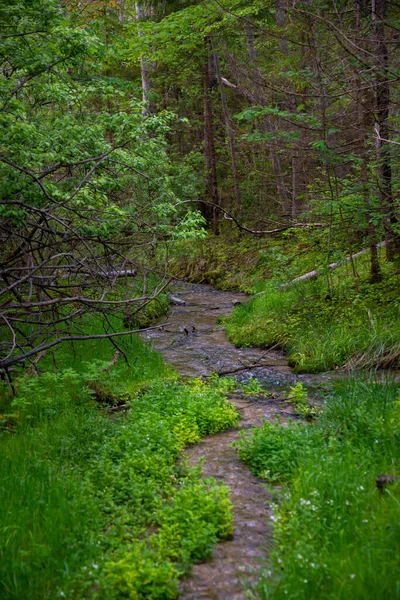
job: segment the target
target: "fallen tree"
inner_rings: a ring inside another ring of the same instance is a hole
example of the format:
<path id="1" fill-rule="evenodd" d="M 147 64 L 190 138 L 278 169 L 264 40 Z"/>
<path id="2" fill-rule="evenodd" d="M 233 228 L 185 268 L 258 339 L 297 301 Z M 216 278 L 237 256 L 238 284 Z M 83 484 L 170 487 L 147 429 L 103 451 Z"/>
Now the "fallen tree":
<path id="1" fill-rule="evenodd" d="M 295 278 L 289 282 L 284 284 L 280 285 L 278 289 L 282 290 L 292 286 L 298 283 L 314 279 L 323 274 L 326 270 L 314 270 Z M 356 259 L 370 252 L 370 247 L 357 253 L 351 255 L 338 262 L 328 264 L 327 268 L 332 271 L 346 264 L 350 263 Z M 386 242 L 384 241 L 376 245 L 377 250 L 378 249 L 386 246 Z M 267 293 L 267 289 L 254 295 L 254 297 Z"/>

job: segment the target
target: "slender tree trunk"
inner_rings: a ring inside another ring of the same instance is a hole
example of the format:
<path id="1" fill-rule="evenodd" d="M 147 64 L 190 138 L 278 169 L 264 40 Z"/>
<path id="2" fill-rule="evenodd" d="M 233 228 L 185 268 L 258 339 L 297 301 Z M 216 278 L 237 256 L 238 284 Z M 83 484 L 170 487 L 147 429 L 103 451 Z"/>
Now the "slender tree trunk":
<path id="1" fill-rule="evenodd" d="M 399 236 L 394 232 L 397 222 L 392 187 L 392 170 L 389 138 L 390 134 L 388 124 L 390 105 L 390 83 L 387 72 L 388 66 L 388 49 L 386 41 L 385 26 L 386 10 L 388 4 L 387 0 L 373 0 L 372 9 L 373 30 L 376 62 L 375 66 L 376 72 L 375 84 L 376 116 L 375 126 L 379 181 L 379 195 L 384 216 L 384 224 L 386 244 L 386 252 L 387 260 L 392 261 L 400 252 L 400 243 Z"/>
<path id="2" fill-rule="evenodd" d="M 275 17 L 275 21 L 276 25 L 280 28 L 284 27 L 286 22 L 285 9 L 283 0 L 276 0 L 275 10 L 276 8 Z M 286 38 L 282 36 L 280 36 L 278 41 L 278 45 L 281 53 L 285 56 L 289 56 L 289 47 L 288 42 Z"/>
<path id="3" fill-rule="evenodd" d="M 372 284 L 381 281 L 382 277 L 381 268 L 380 268 L 376 234 L 375 227 L 373 224 L 371 217 L 369 217 L 368 220 L 367 230 L 368 234 L 370 250 L 370 280 Z M 366 206 L 369 206 L 368 189 L 368 176 L 367 161 L 364 156 L 361 167 L 361 174 L 364 193 L 364 197 Z"/>
<path id="4" fill-rule="evenodd" d="M 140 56 L 140 61 L 143 101 L 143 109 L 142 111 L 144 115 L 149 116 L 155 112 L 155 108 L 154 103 L 151 97 L 151 89 L 150 68 L 148 60 L 144 56 Z M 136 10 L 137 21 L 144 21 L 147 17 L 147 11 L 143 8 L 142 4 L 139 2 L 135 4 Z M 143 34 L 139 31 L 139 37 Z"/>
<path id="5" fill-rule="evenodd" d="M 219 198 L 217 176 L 216 160 L 213 117 L 211 95 L 211 80 L 209 54 L 210 46 L 210 41 L 207 37 L 205 40 L 205 46 L 207 50 L 207 55 L 203 65 L 204 110 L 204 141 L 205 155 L 206 177 L 206 192 L 207 200 L 213 203 L 212 212 L 213 233 L 218 236 L 219 230 L 219 210 L 218 212 Z M 208 206 L 203 204 L 202 212 L 208 222 L 210 222 L 210 210 Z"/>
<path id="6" fill-rule="evenodd" d="M 381 281 L 382 275 L 379 260 L 376 231 L 373 221 L 373 208 L 368 187 L 368 172 L 369 156 L 367 150 L 367 135 L 373 124 L 374 104 L 373 91 L 366 89 L 364 91 L 360 75 L 356 79 L 357 99 L 357 105 L 356 110 L 359 132 L 359 153 L 361 160 L 361 179 L 364 201 L 367 217 L 367 232 L 369 241 L 370 253 L 370 280 L 372 284 Z M 355 0 L 355 27 L 360 45 L 363 44 L 362 37 L 362 20 L 367 16 L 365 0 Z"/>
<path id="7" fill-rule="evenodd" d="M 118 0 L 119 8 L 119 21 L 122 26 L 124 23 L 124 19 L 125 15 L 124 14 L 124 10 L 125 0 Z"/>
<path id="8" fill-rule="evenodd" d="M 234 182 L 235 206 L 237 215 L 239 213 L 241 208 L 240 185 L 237 164 L 235 147 L 234 136 L 228 107 L 223 83 L 221 77 L 220 65 L 218 55 L 213 51 L 215 71 L 219 87 L 224 116 L 225 126 L 228 139 L 228 145 L 231 158 L 233 182 Z"/>

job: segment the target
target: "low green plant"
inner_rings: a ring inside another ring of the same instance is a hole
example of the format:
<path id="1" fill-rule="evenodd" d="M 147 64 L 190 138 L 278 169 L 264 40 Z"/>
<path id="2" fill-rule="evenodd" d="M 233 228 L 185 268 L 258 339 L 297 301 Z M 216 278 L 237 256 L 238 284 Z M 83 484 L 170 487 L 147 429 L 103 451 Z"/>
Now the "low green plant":
<path id="1" fill-rule="evenodd" d="M 262 386 L 260 382 L 257 378 L 251 376 L 249 379 L 247 384 L 243 383 L 242 382 L 241 387 L 245 395 L 257 395 L 263 392 L 263 390 Z"/>
<path id="2" fill-rule="evenodd" d="M 385 278 L 380 286 L 368 283 L 365 266 L 362 262 L 364 270 L 360 269 L 360 280 L 357 291 L 351 278 L 345 275 L 343 267 L 336 272 L 329 284 L 323 276 L 314 281 L 303 282 L 283 290 L 277 290 L 271 280 L 265 293 L 255 297 L 248 303 L 238 306 L 224 323 L 229 337 L 237 346 L 250 346 L 269 347 L 278 345 L 287 351 L 289 363 L 298 372 L 315 372 L 328 370 L 346 365 L 350 367 L 396 367 L 400 359 L 400 328 L 397 275 L 392 267 L 386 267 Z M 366 274 L 361 281 L 361 273 Z"/>
<path id="3" fill-rule="evenodd" d="M 310 418 L 316 416 L 318 412 L 317 408 L 311 405 L 308 400 L 307 392 L 302 382 L 297 382 L 294 386 L 290 386 L 290 391 L 288 396 L 288 400 L 294 405 L 298 414 L 304 417 Z"/>
<path id="4" fill-rule="evenodd" d="M 78 372 L 71 368 L 16 382 L 17 395 L 9 408 L 17 415 L 14 436 L 4 431 L 1 437 L 0 489 L 1 505 L 6 508 L 0 514 L 0 596 L 7 600 L 65 597 L 74 598 L 176 598 L 178 578 L 196 561 L 208 556 L 216 540 L 230 537 L 232 530 L 231 508 L 227 488 L 212 480 L 202 480 L 200 467 L 190 468 L 179 457 L 183 446 L 199 440 L 201 436 L 236 426 L 239 418 L 236 409 L 227 402 L 218 386 L 195 380 L 186 386 L 166 377 L 170 371 L 150 372 L 143 367 L 145 381 L 139 379 L 138 371 L 151 355 L 148 349 L 137 344 L 136 362 L 134 368 L 118 362 L 111 371 L 104 372 L 105 360 L 86 366 L 86 372 Z M 101 380 L 103 390 L 123 391 L 130 408 L 126 415 L 110 417 L 93 401 L 93 391 L 87 382 Z"/>
<path id="5" fill-rule="evenodd" d="M 265 420 L 261 428 L 256 428 L 250 432 L 241 432 L 238 442 L 235 443 L 241 459 L 249 463 L 254 474 L 273 482 L 282 482 L 290 479 L 303 462 L 310 452 L 314 452 L 316 447 L 323 442 L 323 438 L 318 430 L 306 428 L 300 423 L 289 422 L 285 428 L 279 423 L 272 423 Z"/>

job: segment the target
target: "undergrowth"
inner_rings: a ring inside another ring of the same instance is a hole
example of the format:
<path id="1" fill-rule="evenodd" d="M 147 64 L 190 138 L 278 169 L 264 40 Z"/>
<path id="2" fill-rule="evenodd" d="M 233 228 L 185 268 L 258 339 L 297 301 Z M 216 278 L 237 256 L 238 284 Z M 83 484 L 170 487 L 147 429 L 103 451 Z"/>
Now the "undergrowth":
<path id="1" fill-rule="evenodd" d="M 380 600 L 400 597 L 400 578 L 398 566 L 400 547 L 400 471 L 400 385 L 392 382 L 381 383 L 356 379 L 339 383 L 319 419 L 311 424 L 289 423 L 286 428 L 279 424 L 266 423 L 251 433 L 243 433 L 238 445 L 241 458 L 249 463 L 254 473 L 270 481 L 283 485 L 283 490 L 276 493 L 277 500 L 273 507 L 274 538 L 270 566 L 265 569 L 256 590 L 262 599 L 345 600 L 372 598 Z M 382 474 L 389 476 L 389 484 L 380 489 L 375 480 Z"/>
<path id="2" fill-rule="evenodd" d="M 75 366 L 66 367 L 69 351 L 66 347 L 57 359 L 64 365 L 59 371 L 16 380 L 16 398 L 10 399 L 7 387 L 2 390 L 3 420 L 0 441 L 2 459 L 0 465 L 0 598 L 5 599 L 41 600 L 47 598 L 97 599 L 128 598 L 176 598 L 178 579 L 195 561 L 209 556 L 216 541 L 232 534 L 231 506 L 226 487 L 212 480 L 201 480 L 200 468 L 189 468 L 180 457 L 181 449 L 206 435 L 237 425 L 237 412 L 224 398 L 223 386 L 196 380 L 186 385 L 178 383 L 174 374 L 163 366 L 159 356 L 146 347 L 136 338 L 132 343 L 129 367 L 121 358 L 111 371 L 106 371 L 107 360 L 94 360 L 90 352 L 77 344 L 74 351 Z M 113 399 L 122 395 L 126 413 L 107 412 L 109 403 L 99 408 L 92 385 L 93 380 Z M 110 349 L 100 344 L 97 354 L 109 357 Z M 84 354 L 90 362 L 80 360 Z"/>

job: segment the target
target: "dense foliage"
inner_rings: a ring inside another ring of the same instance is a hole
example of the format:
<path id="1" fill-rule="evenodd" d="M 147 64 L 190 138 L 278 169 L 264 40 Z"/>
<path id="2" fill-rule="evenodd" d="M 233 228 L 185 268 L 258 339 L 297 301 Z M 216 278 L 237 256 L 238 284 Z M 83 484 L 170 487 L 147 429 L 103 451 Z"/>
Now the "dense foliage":
<path id="1" fill-rule="evenodd" d="M 166 151 L 165 137 L 175 117 L 165 111 L 145 119 L 135 84 L 107 72 L 106 65 L 113 55 L 94 27 L 83 27 L 55 1 L 4 2 L 0 7 L 3 26 L 0 118 L 1 138 L 0 165 L 1 288 L 2 367 L 7 369 L 66 339 L 85 337 L 81 322 L 82 315 L 89 312 L 94 314 L 104 334 L 112 330 L 108 315 L 130 308 L 135 313 L 160 292 L 166 274 L 159 264 L 157 286 L 147 286 L 147 274 L 156 245 L 169 239 L 196 235 L 201 219 L 193 212 L 179 210 L 179 204 L 194 193 L 195 183 L 189 172 L 174 173 Z"/>

